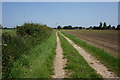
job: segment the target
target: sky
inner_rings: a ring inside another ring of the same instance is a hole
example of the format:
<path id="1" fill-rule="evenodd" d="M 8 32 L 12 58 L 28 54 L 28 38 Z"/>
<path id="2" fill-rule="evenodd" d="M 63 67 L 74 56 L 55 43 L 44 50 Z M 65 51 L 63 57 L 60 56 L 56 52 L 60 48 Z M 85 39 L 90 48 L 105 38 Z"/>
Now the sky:
<path id="1" fill-rule="evenodd" d="M 2 2 L 0 0 L 0 24 L 2 24 Z"/>
<path id="2" fill-rule="evenodd" d="M 118 2 L 120 0 L 1 0 L 4 2 Z"/>
<path id="3" fill-rule="evenodd" d="M 21 25 L 25 23 L 26 22 L 32 22 L 36 23 L 45 24 L 49 26 L 50 27 L 54 28 L 59 25 L 63 27 L 64 26 L 68 25 L 77 26 L 87 27 L 94 26 L 98 26 L 100 22 L 106 22 L 109 26 L 109 24 L 114 25 L 116 26 L 118 23 L 118 2 L 3 2 L 2 5 L 2 25 L 5 27 L 16 27 L 16 25 Z"/>
<path id="4" fill-rule="evenodd" d="M 118 3 L 118 24 L 120 24 L 120 0 Z"/>

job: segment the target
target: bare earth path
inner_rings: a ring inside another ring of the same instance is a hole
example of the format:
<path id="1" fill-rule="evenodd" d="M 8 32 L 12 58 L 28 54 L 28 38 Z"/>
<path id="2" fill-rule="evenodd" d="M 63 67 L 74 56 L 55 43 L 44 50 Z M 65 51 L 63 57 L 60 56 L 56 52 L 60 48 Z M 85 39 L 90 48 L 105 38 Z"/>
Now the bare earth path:
<path id="1" fill-rule="evenodd" d="M 57 42 L 56 55 L 54 63 L 54 73 L 56 74 L 51 77 L 56 78 L 64 78 L 65 76 L 65 70 L 63 69 L 66 63 L 66 59 L 64 58 L 63 60 L 64 54 L 63 56 L 63 51 L 61 47 L 60 40 L 57 34 L 57 33 L 56 31 Z"/>
<path id="2" fill-rule="evenodd" d="M 107 67 L 100 63 L 100 61 L 99 61 L 95 58 L 92 56 L 87 52 L 83 49 L 77 45 L 72 41 L 61 33 L 60 34 L 74 47 L 77 51 L 78 51 L 81 56 L 83 56 L 83 57 L 91 67 L 95 70 L 96 70 L 96 72 L 102 76 L 104 78 L 117 78 L 117 76 L 112 72 L 108 71 Z"/>

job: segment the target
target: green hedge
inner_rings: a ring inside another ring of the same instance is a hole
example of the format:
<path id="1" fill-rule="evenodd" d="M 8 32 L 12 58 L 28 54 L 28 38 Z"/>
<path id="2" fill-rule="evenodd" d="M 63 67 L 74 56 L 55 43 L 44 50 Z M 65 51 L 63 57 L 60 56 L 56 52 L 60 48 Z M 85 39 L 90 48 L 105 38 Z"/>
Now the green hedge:
<path id="1" fill-rule="evenodd" d="M 29 49 L 30 50 L 38 45 L 39 45 L 46 39 L 51 35 L 52 29 L 44 25 L 42 25 L 35 23 L 26 23 L 21 26 L 17 26 L 16 30 L 16 34 L 18 35 L 12 35 L 6 32 L 2 34 L 2 60 L 3 60 L 2 63 L 3 66 L 2 71 L 2 77 L 4 78 L 8 78 L 12 67 L 13 67 L 13 63 L 18 59 L 19 59 L 22 54 L 26 54 L 29 53 Z"/>
<path id="2" fill-rule="evenodd" d="M 27 53 L 28 49 L 29 51 L 29 46 L 28 48 L 27 44 L 24 43 L 21 38 L 16 36 L 12 36 L 6 33 L 2 35 L 2 61 L 3 59 L 2 64 L 3 68 L 2 69 L 3 73 L 3 77 L 6 77 L 4 78 L 8 77 L 10 70 L 14 61 L 16 61 L 16 58 L 17 60 L 20 56 L 21 55 Z"/>

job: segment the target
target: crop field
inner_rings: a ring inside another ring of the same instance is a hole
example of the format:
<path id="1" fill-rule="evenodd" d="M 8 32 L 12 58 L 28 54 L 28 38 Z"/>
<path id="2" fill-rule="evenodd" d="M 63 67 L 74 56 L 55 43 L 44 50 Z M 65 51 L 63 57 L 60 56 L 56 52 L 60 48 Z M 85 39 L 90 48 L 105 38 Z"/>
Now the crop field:
<path id="1" fill-rule="evenodd" d="M 80 39 L 81 40 L 82 40 L 96 47 L 103 49 L 108 52 L 109 52 L 118 57 L 118 49 L 119 51 L 118 46 L 118 31 L 116 30 L 64 30 L 62 31 L 70 34 Z"/>

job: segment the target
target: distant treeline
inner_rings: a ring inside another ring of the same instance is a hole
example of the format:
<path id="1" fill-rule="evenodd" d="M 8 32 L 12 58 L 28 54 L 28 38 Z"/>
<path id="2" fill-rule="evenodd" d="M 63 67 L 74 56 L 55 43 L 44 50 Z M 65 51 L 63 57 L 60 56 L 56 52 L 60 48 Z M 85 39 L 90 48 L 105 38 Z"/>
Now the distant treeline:
<path id="1" fill-rule="evenodd" d="M 72 27 L 71 25 L 62 27 L 60 26 L 56 26 L 58 27 L 54 29 L 81 29 L 94 30 L 120 30 L 120 25 L 117 25 L 117 27 L 109 25 L 108 27 L 105 21 L 102 25 L 102 23 L 101 21 L 99 26 L 91 26 L 88 28 L 83 27 L 79 26 L 81 27 L 75 26 L 77 27 Z"/>

